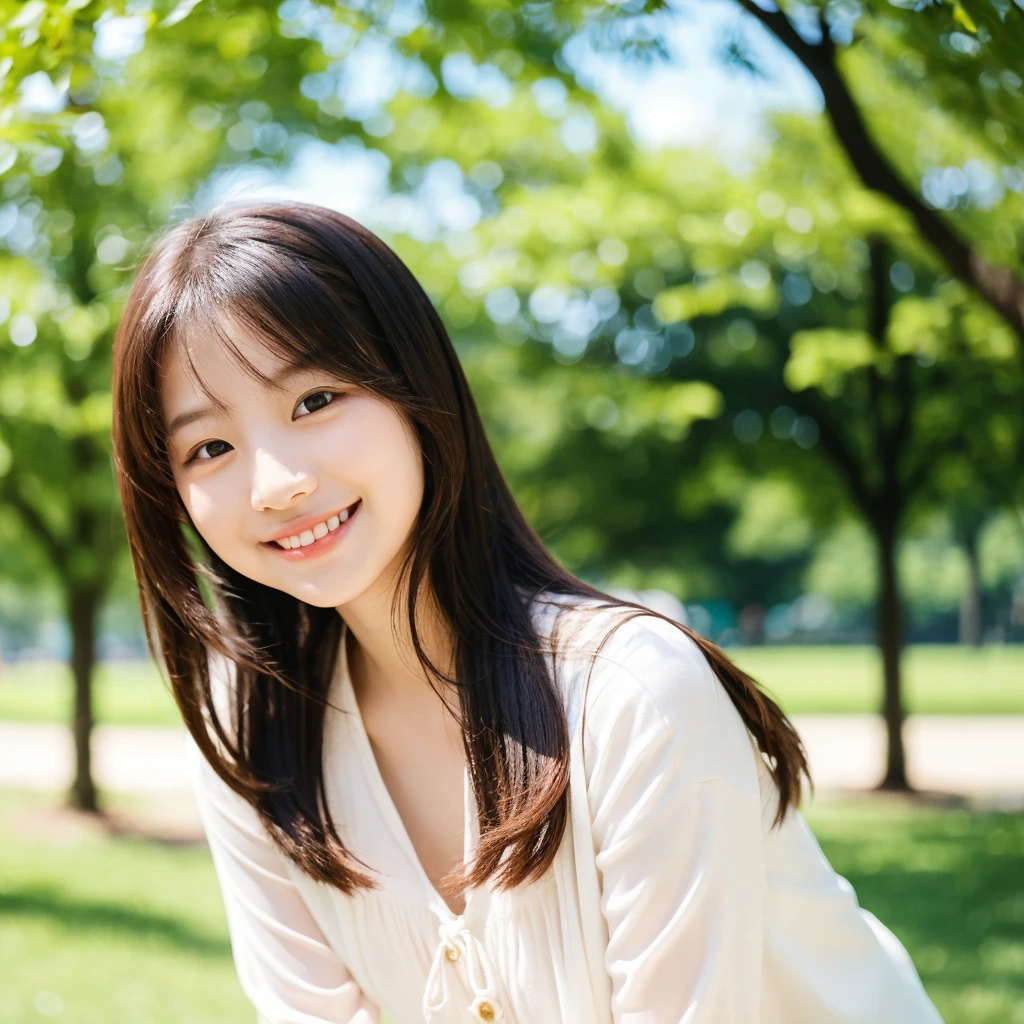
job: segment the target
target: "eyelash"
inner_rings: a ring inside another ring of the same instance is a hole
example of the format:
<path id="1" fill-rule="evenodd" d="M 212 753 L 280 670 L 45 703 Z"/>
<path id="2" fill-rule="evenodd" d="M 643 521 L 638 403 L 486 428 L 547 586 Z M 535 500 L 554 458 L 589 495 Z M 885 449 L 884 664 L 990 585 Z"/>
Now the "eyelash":
<path id="1" fill-rule="evenodd" d="M 319 389 L 308 394 L 297 404 L 301 405 L 309 399 L 317 395 L 328 394 L 333 396 L 332 400 L 326 403 L 321 409 L 326 408 L 335 403 L 338 398 L 342 397 L 343 393 L 334 391 L 327 389 Z M 187 457 L 184 461 L 185 466 L 197 461 L 214 461 L 218 456 L 211 456 L 205 459 L 199 459 L 198 455 L 201 450 L 216 441 L 207 441 L 196 447 Z M 320 410 L 314 410 L 306 415 L 312 415 Z"/>

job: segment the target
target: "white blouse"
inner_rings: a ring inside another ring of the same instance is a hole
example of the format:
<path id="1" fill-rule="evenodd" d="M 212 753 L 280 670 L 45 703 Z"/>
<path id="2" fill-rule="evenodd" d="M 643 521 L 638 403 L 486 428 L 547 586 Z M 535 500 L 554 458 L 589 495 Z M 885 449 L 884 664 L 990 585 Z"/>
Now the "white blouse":
<path id="1" fill-rule="evenodd" d="M 429 881 L 380 774 L 350 685 L 343 637 L 329 699 L 343 711 L 328 709 L 324 745 L 326 799 L 345 846 L 376 871 L 383 887 L 350 897 L 305 875 L 273 845 L 252 808 L 218 778 L 187 735 L 186 746 L 199 807 L 224 901 L 233 955 L 241 987 L 257 1011 L 257 1024 L 372 1024 L 387 1010 L 399 1024 L 501 1021 L 510 1024 L 942 1024 L 903 945 L 874 915 L 860 907 L 849 881 L 834 872 L 801 814 L 791 809 L 780 829 L 770 829 L 777 791 L 753 737 L 697 645 L 676 627 L 648 615 L 621 625 L 602 649 L 586 691 L 588 639 L 603 637 L 611 612 L 586 615 L 584 632 L 559 657 L 558 679 L 572 736 L 570 779 L 571 818 L 552 865 L 540 879 L 505 893 L 486 887 L 467 890 L 465 912 L 455 915 Z M 468 863 L 479 833 L 468 770 L 464 774 L 465 858 Z M 543 636 L 552 624 L 551 606 L 537 604 L 534 619 Z M 590 603 L 577 601 L 568 616 L 586 614 Z M 217 668 L 215 678 L 228 683 L 229 673 Z M 579 725 L 585 691 L 585 727 Z"/>

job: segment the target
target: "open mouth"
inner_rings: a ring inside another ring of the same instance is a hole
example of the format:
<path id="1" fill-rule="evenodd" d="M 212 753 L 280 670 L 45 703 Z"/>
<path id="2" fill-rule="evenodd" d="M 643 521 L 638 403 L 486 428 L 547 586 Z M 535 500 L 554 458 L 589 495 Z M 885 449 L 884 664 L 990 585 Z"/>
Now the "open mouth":
<path id="1" fill-rule="evenodd" d="M 334 544 L 348 531 L 353 518 L 360 509 L 362 501 L 359 499 L 352 504 L 311 529 L 278 541 L 261 542 L 263 546 L 284 556 L 295 559 L 321 552 Z"/>

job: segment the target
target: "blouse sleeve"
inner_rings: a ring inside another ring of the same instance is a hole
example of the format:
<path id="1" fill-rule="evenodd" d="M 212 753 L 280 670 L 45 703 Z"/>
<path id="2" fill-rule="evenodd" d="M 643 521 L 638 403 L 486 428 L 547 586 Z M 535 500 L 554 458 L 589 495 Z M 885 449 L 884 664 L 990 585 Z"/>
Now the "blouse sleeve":
<path id="1" fill-rule="evenodd" d="M 584 757 L 596 860 L 601 887 L 601 910 L 609 933 L 604 964 L 612 980 L 612 1016 L 615 1024 L 742 1024 L 759 1020 L 763 941 L 763 896 L 762 811 L 754 748 L 743 721 L 696 643 L 665 621 L 644 617 L 625 623 L 609 641 L 595 668 L 586 707 Z"/>
<path id="2" fill-rule="evenodd" d="M 326 940 L 286 868 L 286 858 L 267 833 L 255 810 L 214 772 L 190 735 L 186 735 L 186 761 L 223 898 L 233 957 L 241 988 L 257 1011 L 257 1024 L 380 1024 L 380 1009 L 364 995 L 347 968 Z"/>

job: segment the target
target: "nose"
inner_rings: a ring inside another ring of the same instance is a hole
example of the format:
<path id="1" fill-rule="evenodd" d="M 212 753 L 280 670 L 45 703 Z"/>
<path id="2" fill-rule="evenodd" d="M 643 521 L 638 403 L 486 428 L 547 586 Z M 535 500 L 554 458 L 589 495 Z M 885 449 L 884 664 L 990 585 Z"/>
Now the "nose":
<path id="1" fill-rule="evenodd" d="M 251 504 L 255 511 L 262 511 L 269 509 L 283 509 L 289 507 L 297 497 L 310 494 L 317 488 L 317 480 L 313 474 L 303 469 L 292 470 L 265 448 L 259 448 L 255 455 L 251 496 Z"/>

